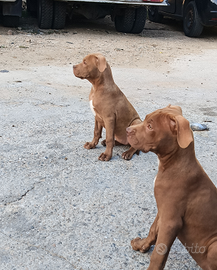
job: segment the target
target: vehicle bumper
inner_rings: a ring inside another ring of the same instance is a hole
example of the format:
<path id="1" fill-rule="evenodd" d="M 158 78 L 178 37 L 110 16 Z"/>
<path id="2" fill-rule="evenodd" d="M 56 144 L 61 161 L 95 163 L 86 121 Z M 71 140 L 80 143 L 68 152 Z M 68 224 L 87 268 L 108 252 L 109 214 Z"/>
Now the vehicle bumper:
<path id="1" fill-rule="evenodd" d="M 205 2 L 207 3 L 203 5 L 205 6 L 198 6 L 199 10 L 197 11 L 199 12 L 202 23 L 205 26 L 212 26 L 217 25 L 217 0 L 210 0 Z"/>
<path id="2" fill-rule="evenodd" d="M 145 5 L 152 5 L 163 6 L 167 6 L 168 4 L 168 0 L 158 0 L 160 1 L 152 0 L 118 0 L 86 0 L 82 0 L 78 3 L 83 2 L 83 3 L 87 2 L 90 3 L 107 4 L 119 4 L 132 5 L 136 6 L 137 4 L 138 6 Z M 77 3 L 79 2 L 75 0 L 63 0 L 61 1 L 69 2 L 73 3 L 73 2 Z"/>
<path id="3" fill-rule="evenodd" d="M 5 1 L 4 2 L 0 0 L 0 3 L 2 3 L 2 8 L 3 6 L 2 13 L 5 16 L 17 16 L 21 17 L 22 11 L 22 0 L 8 1 L 3 0 Z"/>
<path id="4" fill-rule="evenodd" d="M 208 21 L 209 25 L 217 25 L 217 10 L 213 11 L 210 11 L 210 12 L 209 23 Z"/>

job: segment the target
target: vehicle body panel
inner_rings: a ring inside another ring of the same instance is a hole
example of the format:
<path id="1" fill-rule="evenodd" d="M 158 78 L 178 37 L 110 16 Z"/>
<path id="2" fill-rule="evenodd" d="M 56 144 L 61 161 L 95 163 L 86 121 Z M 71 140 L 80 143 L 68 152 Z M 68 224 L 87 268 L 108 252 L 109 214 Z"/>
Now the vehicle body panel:
<path id="1" fill-rule="evenodd" d="M 211 0 L 202 0 L 204 1 L 195 0 L 196 2 L 198 12 L 200 16 L 201 20 L 203 24 L 208 26 L 211 25 L 217 25 L 217 1 Z"/>
<path id="2" fill-rule="evenodd" d="M 201 23 L 205 26 L 210 26 L 217 25 L 217 0 L 194 0 L 197 8 L 198 13 L 200 17 Z M 186 3 L 190 2 L 186 0 L 169 0 L 168 2 L 169 6 L 167 7 L 159 7 L 159 9 L 160 13 L 182 19 L 183 15 L 183 11 Z"/>
<path id="3" fill-rule="evenodd" d="M 162 7 L 161 10 L 167 12 L 171 13 L 175 13 L 176 7 L 176 0 L 170 0 L 169 3 L 170 4 L 166 7 Z"/>

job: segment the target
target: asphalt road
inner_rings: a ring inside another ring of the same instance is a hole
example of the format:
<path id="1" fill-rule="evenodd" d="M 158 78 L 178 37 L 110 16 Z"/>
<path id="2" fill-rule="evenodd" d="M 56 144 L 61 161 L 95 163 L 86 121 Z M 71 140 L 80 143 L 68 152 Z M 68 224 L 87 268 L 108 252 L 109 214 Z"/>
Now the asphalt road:
<path id="1" fill-rule="evenodd" d="M 87 81 L 80 80 L 72 75 L 72 65 L 50 66 L 25 67 L 17 69 L 11 66 L 6 72 L 0 72 L 0 225 L 0 270 L 42 270 L 46 269 L 95 270 L 144 270 L 148 267 L 152 250 L 145 254 L 138 253 L 131 249 L 130 240 L 138 236 L 146 237 L 157 212 L 153 191 L 153 181 L 157 172 L 157 158 L 153 153 L 141 154 L 128 161 L 121 159 L 121 154 L 127 147 L 115 147 L 112 159 L 108 162 L 98 161 L 98 157 L 104 149 L 100 144 L 95 150 L 87 150 L 83 148 L 84 143 L 92 139 L 93 133 L 94 119 L 88 104 L 90 85 Z M 112 67 L 115 80 L 144 120 L 146 114 L 170 104 L 181 106 L 185 117 L 191 122 L 205 124 L 209 127 L 209 131 L 194 132 L 196 155 L 213 182 L 217 185 L 216 170 L 217 97 L 216 50 L 210 50 L 200 55 L 189 55 L 173 60 L 171 73 L 167 73 L 146 69 Z M 170 270 L 195 270 L 199 268 L 177 239 L 172 247 L 165 269 Z"/>

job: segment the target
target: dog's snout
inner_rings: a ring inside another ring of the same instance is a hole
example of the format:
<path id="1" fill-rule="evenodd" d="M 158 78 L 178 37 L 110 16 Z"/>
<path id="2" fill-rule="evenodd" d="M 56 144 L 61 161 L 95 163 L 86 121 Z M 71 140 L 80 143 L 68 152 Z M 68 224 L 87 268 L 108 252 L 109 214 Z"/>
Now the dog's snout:
<path id="1" fill-rule="evenodd" d="M 127 127 L 126 130 L 127 133 L 130 133 L 131 130 L 130 127 Z"/>
<path id="2" fill-rule="evenodd" d="M 127 134 L 134 135 L 135 133 L 135 129 L 134 129 L 131 127 L 127 127 L 126 130 Z"/>

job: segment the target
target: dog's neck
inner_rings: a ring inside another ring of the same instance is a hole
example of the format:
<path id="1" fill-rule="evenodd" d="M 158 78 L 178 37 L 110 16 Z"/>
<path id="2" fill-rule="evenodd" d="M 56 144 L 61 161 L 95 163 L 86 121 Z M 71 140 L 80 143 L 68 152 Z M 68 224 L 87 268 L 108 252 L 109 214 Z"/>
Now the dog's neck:
<path id="1" fill-rule="evenodd" d="M 191 163 L 195 160 L 196 162 L 196 158 L 194 148 L 194 142 L 192 142 L 187 148 L 183 149 L 180 147 L 179 146 L 173 149 L 172 149 L 166 153 L 162 153 L 159 151 L 154 153 L 158 154 L 157 155 L 160 163 L 159 166 L 159 170 L 163 170 L 164 171 L 168 168 L 172 167 L 172 163 L 174 167 L 174 164 L 183 164 L 183 166 L 187 166 L 186 165 Z"/>
<path id="2" fill-rule="evenodd" d="M 93 89 L 101 89 L 103 85 L 104 87 L 105 85 L 109 88 L 111 87 L 108 87 L 114 84 L 114 82 L 110 66 L 109 67 L 108 63 L 106 68 L 103 72 L 99 72 L 99 76 L 98 76 L 95 78 L 87 78 L 89 82 L 93 85 Z"/>

